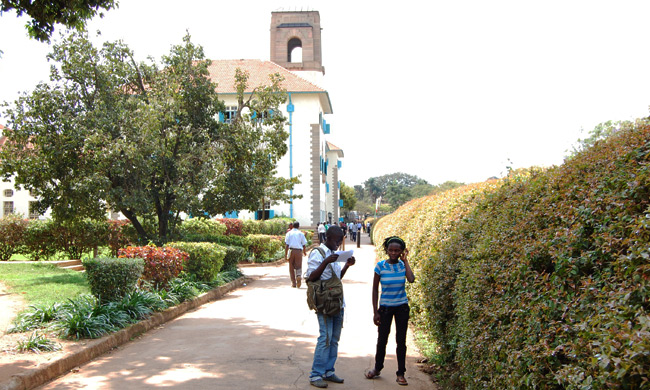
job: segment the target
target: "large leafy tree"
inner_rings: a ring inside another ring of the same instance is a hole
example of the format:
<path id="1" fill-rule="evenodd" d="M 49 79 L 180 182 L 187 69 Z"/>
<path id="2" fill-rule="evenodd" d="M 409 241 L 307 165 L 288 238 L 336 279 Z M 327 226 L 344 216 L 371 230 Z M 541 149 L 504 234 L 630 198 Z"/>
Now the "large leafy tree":
<path id="1" fill-rule="evenodd" d="M 183 44 L 174 46 L 160 62 L 137 62 L 129 48 L 121 42 L 105 43 L 101 49 L 95 48 L 84 33 L 73 33 L 54 46 L 49 58 L 53 62 L 50 84 L 40 83 L 32 93 L 20 97 L 6 112 L 12 131 L 6 133 L 9 139 L 0 153 L 0 175 L 6 178 L 14 175 L 16 184 L 34 192 L 39 199 L 37 210 L 42 212 L 51 207 L 55 220 L 72 221 L 85 217 L 104 218 L 107 207 L 120 212 L 130 220 L 143 241 L 154 240 L 164 242 L 180 213 L 221 212 L 242 209 L 255 209 L 264 197 L 286 199 L 277 193 L 291 188 L 297 180 L 273 180 L 276 162 L 286 151 L 284 121 L 278 106 L 285 100 L 278 75 L 272 75 L 269 86 L 262 86 L 247 94 L 247 75 L 239 71 L 237 75 L 240 109 L 233 124 L 219 123 L 217 119 L 223 107 L 208 76 L 209 60 L 205 60 L 202 48 L 192 43 L 189 34 L 184 37 Z M 147 229 L 148 221 L 155 221 L 155 231 Z"/>
<path id="2" fill-rule="evenodd" d="M 40 41 L 49 42 L 51 36 L 54 30 L 54 24 L 62 24 L 68 28 L 83 29 L 87 20 L 97 15 L 102 16 L 101 9 L 109 10 L 118 6 L 116 0 L 70 0 L 66 1 L 56 0 L 0 0 L 0 14 L 9 11 L 16 11 L 18 16 L 27 15 L 32 19 L 26 23 L 26 27 L 30 36 Z"/>
<path id="3" fill-rule="evenodd" d="M 203 203 L 207 212 L 215 214 L 241 209 L 254 210 L 260 209 L 264 211 L 265 203 L 288 202 L 297 198 L 302 198 L 302 194 L 290 194 L 290 190 L 300 182 L 299 177 L 289 179 L 277 176 L 276 166 L 279 160 L 287 151 L 286 141 L 289 133 L 285 130 L 286 119 L 282 114 L 280 107 L 286 100 L 286 92 L 281 85 L 283 78 L 278 74 L 269 75 L 269 84 L 255 87 L 251 91 L 248 83 L 249 73 L 237 69 L 235 76 L 236 87 L 238 94 L 238 108 L 228 132 L 221 133 L 223 142 L 221 173 L 217 179 L 217 183 L 205 194 Z"/>

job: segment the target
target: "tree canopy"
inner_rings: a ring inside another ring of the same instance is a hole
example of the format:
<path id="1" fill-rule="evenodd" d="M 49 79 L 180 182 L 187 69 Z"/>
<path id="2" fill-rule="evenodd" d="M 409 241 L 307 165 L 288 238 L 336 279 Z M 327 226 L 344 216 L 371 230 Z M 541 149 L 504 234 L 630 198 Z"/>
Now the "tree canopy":
<path id="1" fill-rule="evenodd" d="M 8 141 L 0 154 L 0 174 L 6 178 L 14 175 L 16 184 L 34 192 L 38 199 L 37 210 L 43 212 L 50 207 L 55 219 L 64 221 L 87 217 L 104 218 L 107 207 L 120 212 L 131 221 L 142 239 L 166 241 L 171 223 L 182 213 L 222 212 L 241 209 L 255 209 L 265 193 L 276 163 L 286 151 L 286 134 L 278 105 L 283 101 L 283 91 L 279 88 L 280 76 L 272 76 L 269 87 L 257 88 L 241 108 L 233 124 L 220 123 L 217 119 L 224 106 L 218 99 L 214 84 L 207 78 L 210 61 L 205 59 L 202 47 L 193 44 L 188 33 L 183 39 L 183 44 L 172 46 L 169 55 L 163 56 L 160 64 L 137 62 L 129 48 L 121 42 L 105 43 L 101 49 L 93 47 L 86 34 L 74 32 L 55 45 L 49 58 L 53 63 L 50 84 L 40 83 L 32 93 L 21 96 L 6 112 L 12 131 L 7 132 Z M 246 114 L 245 108 L 260 113 L 277 113 L 263 121 Z M 246 76 L 240 74 L 237 82 L 241 104 L 244 95 Z M 156 220 L 157 232 L 146 231 L 144 220 Z"/>
<path id="2" fill-rule="evenodd" d="M 54 29 L 54 24 L 62 24 L 68 28 L 77 29 L 83 29 L 87 20 L 97 15 L 103 16 L 100 10 L 109 10 L 117 7 L 117 2 L 114 0 L 91 0 L 57 1 L 37 0 L 33 1 L 19 0 L 0 0 L 0 14 L 9 11 L 15 10 L 20 18 L 24 14 L 32 19 L 25 24 L 30 37 L 45 42 L 49 42 Z"/>

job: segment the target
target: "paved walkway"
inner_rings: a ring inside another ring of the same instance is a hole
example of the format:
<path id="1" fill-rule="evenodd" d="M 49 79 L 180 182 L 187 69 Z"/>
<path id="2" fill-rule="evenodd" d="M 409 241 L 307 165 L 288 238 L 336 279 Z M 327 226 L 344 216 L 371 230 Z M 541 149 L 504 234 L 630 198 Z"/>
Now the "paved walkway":
<path id="1" fill-rule="evenodd" d="M 170 322 L 42 387 L 40 389 L 148 389 L 159 388 L 198 389 L 315 389 L 308 382 L 318 327 L 315 315 L 308 310 L 305 297 L 306 287 L 291 289 L 288 273 L 288 265 L 275 267 L 252 267 L 244 269 L 244 273 L 263 277 L 215 302 L 205 305 Z M 366 380 L 362 373 L 373 365 L 377 329 L 372 322 L 371 292 L 372 272 L 375 262 L 374 247 L 369 244 L 368 236 L 364 235 L 361 249 L 348 240 L 347 249 L 355 249 L 357 264 L 349 269 L 344 279 L 347 308 L 336 368 L 337 375 L 345 379 L 345 384 L 330 384 L 329 389 L 396 389 L 395 373 L 394 340 L 389 342 L 386 364 L 382 377 L 374 380 Z M 414 349 L 410 347 L 406 376 L 410 384 L 408 389 L 436 389 L 427 375 L 419 371 L 415 365 Z"/>

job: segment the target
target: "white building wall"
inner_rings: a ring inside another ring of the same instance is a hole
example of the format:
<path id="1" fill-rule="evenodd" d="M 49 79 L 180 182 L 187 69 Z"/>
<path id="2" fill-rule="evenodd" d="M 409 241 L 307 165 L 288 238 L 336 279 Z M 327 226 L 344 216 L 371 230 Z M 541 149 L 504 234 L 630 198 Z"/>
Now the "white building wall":
<path id="1" fill-rule="evenodd" d="M 29 191 L 25 190 L 17 190 L 14 186 L 14 181 L 12 177 L 9 182 L 0 181 L 0 217 L 4 217 L 6 215 L 5 210 L 5 206 L 8 202 L 12 202 L 13 206 L 13 214 L 19 215 L 24 218 L 30 218 L 30 202 L 37 200 L 30 195 Z M 50 213 L 49 209 L 46 215 L 40 216 L 39 214 L 38 218 L 50 218 Z"/>

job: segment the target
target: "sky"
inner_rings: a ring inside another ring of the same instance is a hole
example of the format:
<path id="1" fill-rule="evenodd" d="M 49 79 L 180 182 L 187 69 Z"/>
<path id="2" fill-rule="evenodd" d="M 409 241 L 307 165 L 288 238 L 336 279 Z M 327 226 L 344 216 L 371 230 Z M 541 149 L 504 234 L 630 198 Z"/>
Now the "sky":
<path id="1" fill-rule="evenodd" d="M 340 177 L 349 186 L 360 184 L 371 177 L 398 172 L 416 175 L 434 185 L 450 180 L 469 183 L 505 175 L 509 166 L 515 168 L 559 165 L 575 144 L 599 123 L 611 120 L 632 120 L 649 114 L 650 97 L 649 2 L 645 0 L 590 1 L 568 0 L 531 1 L 527 0 L 384 1 L 296 0 L 290 3 L 267 0 L 210 1 L 120 0 L 118 8 L 88 22 L 88 30 L 96 43 L 123 39 L 142 61 L 149 56 L 159 59 L 189 31 L 194 42 L 203 46 L 208 59 L 270 59 L 269 32 L 272 10 L 313 10 L 320 11 L 325 82 L 334 112 L 325 118 L 331 125 L 330 141 L 345 151 Z M 39 81 L 49 80 L 48 45 L 28 39 L 24 25 L 28 18 L 5 12 L 0 19 L 0 101 L 15 101 L 20 91 L 31 91 Z M 0 124 L 6 124 L 0 113 Z"/>

